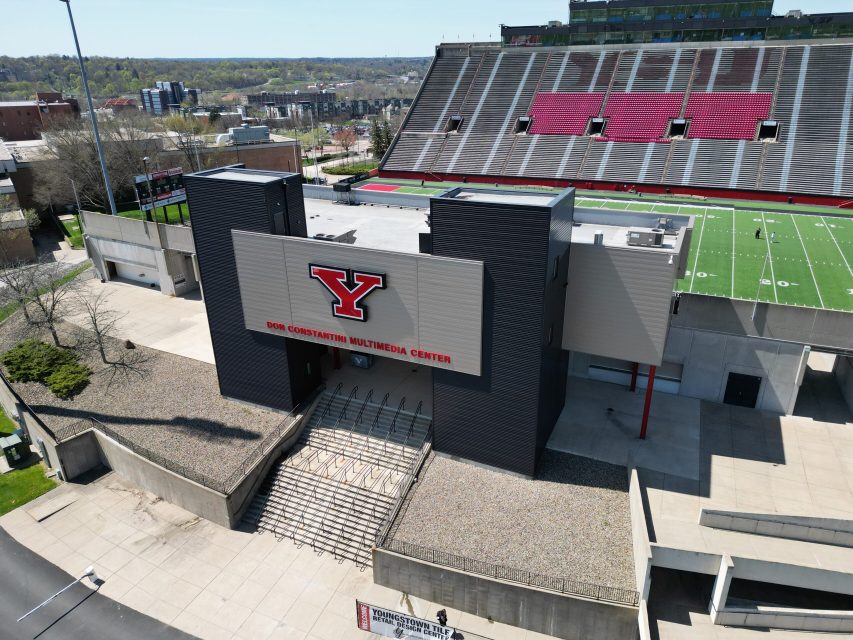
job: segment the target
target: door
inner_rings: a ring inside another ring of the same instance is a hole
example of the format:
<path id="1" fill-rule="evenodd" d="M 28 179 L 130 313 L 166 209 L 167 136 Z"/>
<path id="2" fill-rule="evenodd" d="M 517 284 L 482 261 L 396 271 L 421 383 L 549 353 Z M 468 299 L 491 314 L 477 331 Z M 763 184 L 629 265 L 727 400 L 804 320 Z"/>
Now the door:
<path id="1" fill-rule="evenodd" d="M 762 379 L 761 377 L 738 373 L 729 372 L 723 403 L 744 407 L 755 408 L 757 401 Z"/>

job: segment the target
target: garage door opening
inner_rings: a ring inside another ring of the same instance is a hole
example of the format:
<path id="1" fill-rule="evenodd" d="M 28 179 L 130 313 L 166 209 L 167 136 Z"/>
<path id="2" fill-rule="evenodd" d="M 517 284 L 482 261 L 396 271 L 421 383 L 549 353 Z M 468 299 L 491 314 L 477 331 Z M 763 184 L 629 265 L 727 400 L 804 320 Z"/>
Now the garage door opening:
<path id="1" fill-rule="evenodd" d="M 729 372 L 723 403 L 750 408 L 755 408 L 760 390 L 762 377 L 739 373 Z"/>
<path id="2" fill-rule="evenodd" d="M 110 280 L 117 280 L 148 287 L 149 288 L 159 289 L 159 272 L 154 268 L 142 265 L 106 260 L 107 272 Z"/>

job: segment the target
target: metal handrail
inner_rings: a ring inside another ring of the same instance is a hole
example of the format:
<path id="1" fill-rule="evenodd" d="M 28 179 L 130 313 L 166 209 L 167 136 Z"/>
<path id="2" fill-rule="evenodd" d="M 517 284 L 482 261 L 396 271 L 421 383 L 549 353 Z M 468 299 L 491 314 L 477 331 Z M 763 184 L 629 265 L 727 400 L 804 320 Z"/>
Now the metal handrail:
<path id="1" fill-rule="evenodd" d="M 366 396 L 352 425 L 349 430 L 347 444 L 349 447 L 352 443 L 352 437 L 356 426 L 361 423 L 363 416 L 364 411 L 367 405 L 373 396 L 374 390 L 370 388 L 370 390 Z"/>
<path id="2" fill-rule="evenodd" d="M 346 413 L 347 409 L 353 398 L 357 397 L 358 385 L 355 385 L 351 391 L 341 410 L 335 423 L 332 427 L 332 435 L 334 440 L 337 440 L 336 432 L 342 420 L 346 417 Z"/>
<path id="3" fill-rule="evenodd" d="M 383 441 L 383 452 L 387 454 L 387 443 L 389 438 L 391 434 L 395 432 L 396 425 L 396 421 L 401 411 L 405 407 L 405 395 L 400 401 L 391 424 L 385 437 Z"/>
<path id="4" fill-rule="evenodd" d="M 377 547 L 381 546 L 387 536 L 388 532 L 395 517 L 401 505 L 402 499 L 413 483 L 417 473 L 430 451 L 431 447 L 432 423 L 430 423 L 426 436 L 421 446 L 420 455 L 415 457 L 412 461 L 408 469 L 398 483 L 396 494 L 391 501 L 395 506 L 390 510 L 376 534 L 375 543 Z"/>
<path id="5" fill-rule="evenodd" d="M 401 411 L 404 410 L 406 397 L 402 397 L 394 416 L 391 426 L 390 431 L 392 432 L 396 432 L 396 422 Z"/>
<path id="6" fill-rule="evenodd" d="M 423 405 L 423 401 L 419 401 L 412 418 L 406 438 L 403 446 L 408 446 L 408 442 L 413 433 L 415 423 L 420 414 Z"/>
<path id="7" fill-rule="evenodd" d="M 343 384 L 342 382 L 339 382 L 329 397 L 329 399 L 326 404 L 326 406 L 320 417 L 320 422 L 327 416 L 334 398 L 336 397 L 342 388 Z"/>

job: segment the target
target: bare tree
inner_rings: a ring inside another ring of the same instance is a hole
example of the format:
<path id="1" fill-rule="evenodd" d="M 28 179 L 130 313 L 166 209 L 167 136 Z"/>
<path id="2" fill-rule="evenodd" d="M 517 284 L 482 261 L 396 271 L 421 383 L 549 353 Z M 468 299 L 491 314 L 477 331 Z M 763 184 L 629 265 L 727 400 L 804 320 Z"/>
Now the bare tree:
<path id="1" fill-rule="evenodd" d="M 118 312 L 111 308 L 108 301 L 110 294 L 103 289 L 94 294 L 81 291 L 75 293 L 76 310 L 79 314 L 78 323 L 86 332 L 79 345 L 84 348 L 89 347 L 95 350 L 106 367 L 100 372 L 108 377 L 108 387 L 119 377 L 125 378 L 130 377 L 144 378 L 148 373 L 147 365 L 149 358 L 142 352 L 134 348 L 121 348 L 116 335 L 118 323 L 127 315 Z"/>
<path id="2" fill-rule="evenodd" d="M 74 186 L 83 207 L 105 210 L 107 199 L 90 123 L 87 119 L 55 117 L 51 119 L 43 133 L 47 142 L 43 161 L 38 163 L 34 177 L 34 198 L 42 204 L 74 202 Z M 117 201 L 135 200 L 133 177 L 144 172 L 142 158 L 148 156 L 155 167 L 162 148 L 162 140 L 154 133 L 152 119 L 136 112 L 122 111 L 112 119 L 104 119 L 100 125 L 107 165 Z"/>
<path id="3" fill-rule="evenodd" d="M 62 346 L 57 329 L 59 324 L 69 309 L 70 296 L 79 288 L 79 280 L 65 278 L 67 267 L 60 263 L 41 260 L 32 264 L 27 264 L 20 261 L 12 261 L 10 267 L 0 271 L 0 301 L 4 304 L 14 303 L 20 306 L 28 333 L 39 335 L 45 331 L 49 332 L 56 346 Z"/>

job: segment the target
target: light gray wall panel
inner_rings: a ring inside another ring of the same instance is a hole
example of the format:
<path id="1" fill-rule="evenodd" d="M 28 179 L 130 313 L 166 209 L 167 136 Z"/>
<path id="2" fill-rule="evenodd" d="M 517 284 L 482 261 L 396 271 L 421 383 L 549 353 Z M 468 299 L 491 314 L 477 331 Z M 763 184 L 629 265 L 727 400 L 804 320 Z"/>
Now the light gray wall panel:
<path id="1" fill-rule="evenodd" d="M 482 351 L 483 262 L 383 251 L 315 240 L 232 231 L 245 324 L 249 330 L 351 348 L 332 339 L 296 333 L 288 327 L 295 326 L 406 347 L 406 355 L 378 348 L 351 346 L 357 350 L 480 376 Z M 362 304 L 367 310 L 367 322 L 335 317 L 332 313 L 333 297 L 320 282 L 309 277 L 309 263 L 386 274 L 386 289 L 371 291 Z M 450 356 L 450 362 L 430 360 L 412 355 L 412 348 Z M 279 323 L 285 327 L 268 327 L 268 321 Z"/>
<path id="2" fill-rule="evenodd" d="M 269 277 L 270 274 L 285 273 L 285 262 L 283 249 L 279 238 L 274 236 L 252 235 L 233 233 L 233 239 L 236 263 L 240 265 L 238 275 L 244 318 L 247 327 L 265 326 L 268 320 L 287 322 L 291 315 L 288 281 L 286 277 Z"/>
<path id="3" fill-rule="evenodd" d="M 669 323 L 671 298 L 676 266 L 669 263 L 670 254 L 654 251 L 626 249 L 573 243 L 571 247 L 563 340 L 563 349 L 656 365 L 662 362 Z"/>
<path id="4" fill-rule="evenodd" d="M 435 351 L 447 349 L 458 357 L 473 361 L 480 359 L 482 316 L 482 296 L 470 296 L 472 289 L 483 292 L 483 267 L 481 262 L 466 262 L 441 259 L 419 259 L 418 264 L 419 330 L 420 345 L 423 349 Z M 448 324 L 456 328 L 454 332 L 447 333 Z"/>

